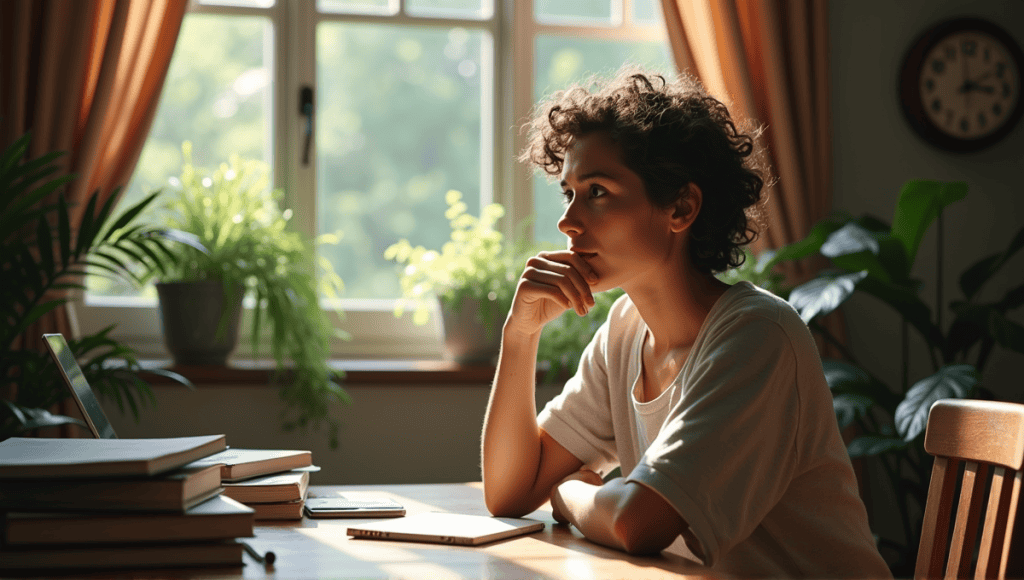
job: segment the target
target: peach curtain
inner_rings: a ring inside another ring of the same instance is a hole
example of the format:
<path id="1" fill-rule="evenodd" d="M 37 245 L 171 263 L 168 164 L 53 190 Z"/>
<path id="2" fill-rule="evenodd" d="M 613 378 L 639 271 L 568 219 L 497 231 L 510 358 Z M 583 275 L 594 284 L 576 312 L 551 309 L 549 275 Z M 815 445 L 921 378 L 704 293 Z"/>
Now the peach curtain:
<path id="1" fill-rule="evenodd" d="M 754 247 L 756 251 L 789 243 L 805 237 L 814 223 L 830 212 L 832 179 L 829 87 L 827 2 L 823 0 L 662 0 L 667 29 L 677 67 L 699 78 L 711 94 L 726 103 L 734 115 L 765 127 L 760 144 L 777 181 L 768 191 L 768 226 Z"/>
<path id="2" fill-rule="evenodd" d="M 64 192 L 73 210 L 84 211 L 84 200 L 95 191 L 101 192 L 101 203 L 130 178 L 147 137 L 189 0 L 3 0 L 0 4 L 0 118 L 0 147 L 6 147 L 27 131 L 32 131 L 29 159 L 54 150 L 68 152 L 61 160 L 64 170 L 78 176 Z M 22 335 L 18 348 L 42 350 L 41 333 L 60 332 L 73 337 L 77 334 L 73 314 L 67 309 L 55 309 Z"/>

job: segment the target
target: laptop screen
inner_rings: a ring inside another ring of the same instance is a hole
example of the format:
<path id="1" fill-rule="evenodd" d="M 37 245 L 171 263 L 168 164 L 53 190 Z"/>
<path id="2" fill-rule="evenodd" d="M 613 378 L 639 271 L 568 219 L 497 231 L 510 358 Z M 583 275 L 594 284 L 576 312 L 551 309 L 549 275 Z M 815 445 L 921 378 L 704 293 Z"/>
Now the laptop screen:
<path id="1" fill-rule="evenodd" d="M 113 428 L 102 409 L 91 387 L 88 383 L 69 346 L 61 334 L 43 334 L 44 338 L 48 348 L 88 425 L 95 438 L 117 438 Z"/>

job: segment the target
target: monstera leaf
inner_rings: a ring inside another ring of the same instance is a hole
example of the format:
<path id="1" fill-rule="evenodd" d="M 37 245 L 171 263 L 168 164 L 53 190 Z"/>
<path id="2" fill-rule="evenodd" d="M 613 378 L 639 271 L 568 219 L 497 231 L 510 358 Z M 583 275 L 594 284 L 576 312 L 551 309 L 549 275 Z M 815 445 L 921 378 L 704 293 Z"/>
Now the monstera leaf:
<path id="1" fill-rule="evenodd" d="M 896 409 L 894 419 L 897 430 L 904 440 L 909 442 L 918 437 L 925 429 L 930 409 L 933 403 L 940 399 L 953 398 L 966 398 L 971 390 L 978 383 L 978 373 L 974 366 L 962 364 L 944 366 L 936 373 L 915 383 L 908 391 L 905 398 Z"/>
<path id="2" fill-rule="evenodd" d="M 823 275 L 793 289 L 790 294 L 789 301 L 799 314 L 802 320 L 806 323 L 817 316 L 829 314 L 845 301 L 854 291 L 858 282 L 867 277 L 867 271 L 858 272 L 836 275 Z"/>

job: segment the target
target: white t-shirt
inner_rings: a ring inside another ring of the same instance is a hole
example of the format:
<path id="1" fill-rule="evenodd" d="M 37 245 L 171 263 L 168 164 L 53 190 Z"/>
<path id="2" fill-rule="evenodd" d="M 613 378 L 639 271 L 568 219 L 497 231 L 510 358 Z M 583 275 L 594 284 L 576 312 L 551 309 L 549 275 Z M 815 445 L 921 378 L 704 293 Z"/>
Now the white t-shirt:
<path id="1" fill-rule="evenodd" d="M 795 311 L 783 300 L 745 281 L 728 289 L 710 311 L 673 386 L 655 400 L 641 404 L 633 393 L 640 380 L 642 348 L 648 328 L 627 295 L 620 298 L 584 353 L 577 373 L 537 417 L 541 427 L 589 468 L 604 474 L 619 466 L 628 481 L 639 482 L 660 494 L 684 518 L 705 556 L 704 564 L 717 572 L 741 576 L 886 578 L 891 575 L 875 546 L 849 458 L 839 432 L 830 394 L 813 338 Z M 688 554 L 681 537 L 668 549 Z"/>

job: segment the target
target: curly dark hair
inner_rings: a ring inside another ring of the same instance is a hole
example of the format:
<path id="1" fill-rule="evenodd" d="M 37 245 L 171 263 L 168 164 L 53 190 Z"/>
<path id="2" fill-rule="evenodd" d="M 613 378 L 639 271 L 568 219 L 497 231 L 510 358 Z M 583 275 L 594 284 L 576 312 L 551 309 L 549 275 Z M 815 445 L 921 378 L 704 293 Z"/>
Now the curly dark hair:
<path id="1" fill-rule="evenodd" d="M 527 147 L 520 157 L 553 176 L 561 174 L 566 151 L 577 138 L 596 131 L 606 131 L 621 148 L 624 164 L 641 178 L 652 203 L 663 208 L 675 203 L 692 182 L 703 191 L 702 207 L 691 228 L 690 254 L 695 267 L 705 273 L 718 273 L 743 264 L 744 254 L 740 248 L 756 239 L 759 225 L 763 222 L 761 208 L 765 173 L 753 141 L 759 132 L 744 133 L 738 129 L 724 104 L 707 94 L 698 81 L 685 75 L 670 84 L 663 76 L 624 67 L 612 80 L 604 81 L 596 78 L 556 93 L 537 107 L 537 113 L 531 123 Z"/>

